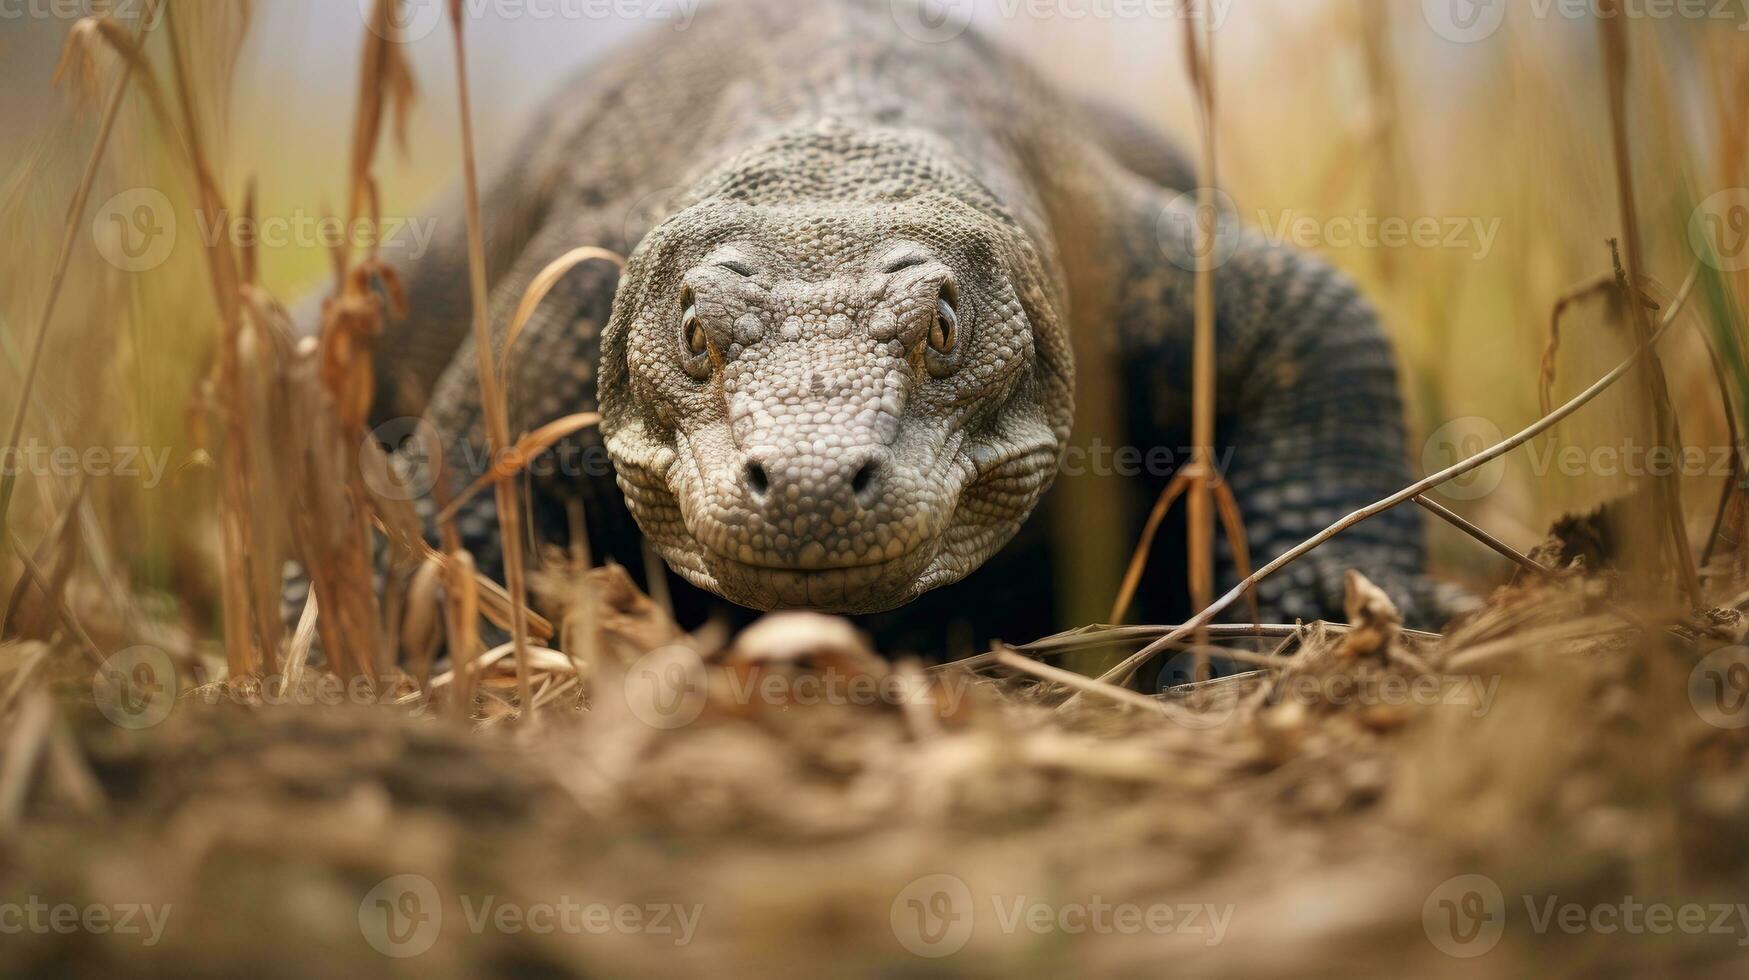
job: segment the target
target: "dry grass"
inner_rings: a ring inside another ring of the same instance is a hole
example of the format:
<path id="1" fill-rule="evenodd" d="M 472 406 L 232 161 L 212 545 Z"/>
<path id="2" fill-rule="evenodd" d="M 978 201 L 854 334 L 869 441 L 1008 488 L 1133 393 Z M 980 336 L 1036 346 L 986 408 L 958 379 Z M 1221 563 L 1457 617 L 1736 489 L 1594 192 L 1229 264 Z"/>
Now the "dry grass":
<path id="1" fill-rule="evenodd" d="M 318 337 L 300 341 L 263 281 L 262 255 L 221 233 L 147 277 L 117 277 L 76 263 L 90 199 L 129 185 L 157 187 L 225 223 L 256 214 L 255 182 L 226 159 L 227 99 L 252 7 L 167 0 L 172 12 L 146 38 L 99 19 L 76 30 L 65 79 L 108 96 L 78 184 L 62 188 L 46 153 L 8 191 L 0 218 L 29 225 L 24 186 L 63 194 L 72 207 L 34 219 L 66 243 L 37 278 L 21 258 L 11 316 L 25 339 L 10 446 L 39 431 L 65 444 L 163 435 L 193 449 L 170 476 L 174 507 L 102 481 L 37 476 L 0 486 L 12 581 L 0 655 L 0 899 L 16 894 L 82 903 L 167 902 L 175 918 L 158 945 L 107 935 L 34 935 L 0 945 L 0 972 L 226 974 L 551 972 L 720 975 L 772 970 L 990 975 L 1299 974 L 1310 964 L 1413 975 L 1703 971 L 1740 963 L 1749 925 L 1726 933 L 1629 936 L 1532 928 L 1530 906 L 1733 902 L 1749 855 L 1748 736 L 1702 696 L 1743 694 L 1742 665 L 1712 654 L 1749 632 L 1749 505 L 1734 487 L 1681 478 L 1574 491 L 1579 502 L 1616 501 L 1537 548 L 1498 498 L 1450 510 L 1427 496 L 1443 483 L 1589 417 L 1596 432 L 1672 445 L 1726 439 L 1737 476 L 1749 382 L 1741 319 L 1749 278 L 1690 258 L 1670 217 L 1710 189 L 1747 181 L 1741 48 L 1704 45 L 1717 144 L 1702 152 L 1654 122 L 1675 89 L 1652 38 L 1605 25 L 1600 95 L 1575 175 L 1608 161 L 1615 217 L 1551 194 L 1569 233 L 1512 288 L 1486 293 L 1545 405 L 1517 432 L 1338 522 L 1210 602 L 1213 519 L 1238 527 L 1225 487 L 1192 479 L 1160 498 L 1106 627 L 1091 627 L 940 668 L 883 661 L 841 622 L 774 617 L 739 635 L 682 631 L 617 569 L 594 567 L 587 547 L 524 556 L 517 477 L 531 455 L 598 420 L 581 414 L 515 434 L 500 389 L 517 334 L 554 283 L 579 262 L 620 258 L 584 244 L 537 276 L 492 360 L 460 4 L 450 8 L 470 233 L 473 322 L 494 465 L 460 496 L 439 500 L 441 548 L 426 545 L 367 426 L 376 337 L 400 289 L 374 247 L 334 249 Z M 1405 630 L 1382 593 L 1352 577 L 1347 625 L 1214 623 L 1249 588 L 1369 516 L 1414 501 L 1446 521 L 1464 548 L 1529 572 L 1439 635 Z M 1398 18 L 1354 18 L 1334 32 L 1362 68 L 1367 123 L 1335 138 L 1333 157 L 1293 199 L 1428 208 L 1439 176 L 1413 159 Z M 1464 393 L 1426 367 L 1476 313 L 1472 271 L 1385 252 L 1358 268 L 1390 310 L 1427 331 L 1402 337 L 1424 419 L 1455 411 Z M 381 226 L 377 147 L 391 125 L 402 140 L 416 88 L 380 0 L 361 55 L 346 180 L 348 222 Z M 469 930 L 466 904 L 490 895 L 505 901 L 675 903 L 702 911 L 696 937 Z M 1180 626 L 1119 627 L 1166 509 L 1188 489 L 1199 616 Z M 371 948 L 370 892 L 383 879 L 410 873 L 436 889 L 447 923 L 429 952 L 401 961 Z M 1209 928 L 1098 932 L 1002 926 L 1015 900 L 1060 910 L 1090 903 L 1226 910 L 1218 943 Z M 1258 185 L 1256 147 L 1230 134 L 1245 94 L 1224 83 L 1217 121 L 1212 36 L 1185 26 L 1208 175 L 1227 169 Z M 1503 894 L 1504 939 L 1480 962 L 1442 952 L 1436 916 L 1457 875 L 1483 875 Z M 509 582 L 484 579 L 449 525 L 462 500 L 497 493 Z M 74 372 L 56 331 L 113 345 L 124 381 L 68 400 Z M 1525 118 L 1561 119 L 1546 65 L 1502 40 Z M 911 916 L 941 900 L 940 874 L 959 882 L 946 910 L 971 922 L 958 953 L 940 959 Z M 314 586 L 295 630 L 282 629 L 276 593 L 282 556 L 302 561 Z M 1115 686 L 1145 664 L 1169 658 L 1164 675 L 1187 681 L 1158 696 Z M 1212 293 L 1206 269 L 1198 281 L 1199 378 L 1212 361 Z M 1060 661 L 1094 650 L 1122 657 L 1103 679 L 1067 672 Z M 107 721 L 132 698 L 169 715 L 140 731 Z M 1212 445 L 1212 388 L 1200 384 L 1196 443 Z M 1584 280 L 1605 259 L 1604 237 L 1624 242 L 1622 268 Z M 318 699 L 328 684 L 351 684 L 336 706 L 276 702 Z M 1251 672 L 1202 683 L 1214 656 Z M 143 393 L 169 390 L 178 409 L 145 411 Z M 1709 529 L 1682 516 L 1696 497 L 1708 499 Z M 509 631 L 510 643 L 487 650 L 482 623 Z M 119 650 L 159 650 L 142 674 Z M 882 694 L 819 702 L 820 688 Z M 379 549 L 391 589 L 372 588 Z M 1588 385 L 1557 405 L 1557 385 Z"/>

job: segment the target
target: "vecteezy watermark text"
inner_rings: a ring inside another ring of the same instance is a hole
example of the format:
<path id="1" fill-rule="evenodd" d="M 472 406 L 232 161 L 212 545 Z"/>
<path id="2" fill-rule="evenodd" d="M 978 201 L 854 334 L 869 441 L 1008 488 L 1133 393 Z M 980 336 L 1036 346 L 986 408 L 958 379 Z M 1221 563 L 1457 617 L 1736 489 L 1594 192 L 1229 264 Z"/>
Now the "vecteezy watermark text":
<path id="1" fill-rule="evenodd" d="M 1604 19 L 1618 16 L 1631 20 L 1669 21 L 1674 20 L 1694 21 L 1715 20 L 1735 24 L 1738 30 L 1749 30 L 1749 0 L 1618 0 L 1614 4 L 1603 0 L 1422 0 L 1423 15 L 1427 24 L 1440 38 L 1457 43 L 1476 43 L 1492 37 L 1504 25 L 1509 9 L 1517 10 L 1515 15 L 1540 20 L 1559 18 L 1575 21 Z"/>
<path id="2" fill-rule="evenodd" d="M 1563 443 L 1551 438 L 1532 440 L 1510 457 L 1514 466 L 1527 466 L 1531 476 L 1540 479 L 1553 475 L 1569 478 L 1730 478 L 1735 472 L 1735 447 L 1728 445 L 1657 445 L 1639 441 L 1630 436 L 1616 442 L 1586 445 Z M 1428 436 L 1422 448 L 1422 470 L 1429 475 L 1471 458 L 1504 440 L 1503 430 L 1493 420 L 1479 416 L 1468 416 L 1445 423 Z M 1501 455 L 1439 486 L 1440 495 L 1457 500 L 1476 500 L 1493 492 L 1504 481 L 1509 459 Z"/>
<path id="3" fill-rule="evenodd" d="M 148 0 L 0 0 L 0 21 L 25 19 L 42 20 L 76 20 L 91 16 L 104 16 L 119 22 L 133 22 L 146 12 Z M 161 18 L 164 7 L 161 3 L 154 18 Z"/>
<path id="4" fill-rule="evenodd" d="M 959 952 L 969 943 L 982 914 L 990 916 L 983 920 L 1005 935 L 1030 934 L 1035 936 L 1096 934 L 1103 935 L 1175 934 L 1200 938 L 1209 947 L 1223 942 L 1236 907 L 1231 904 L 1111 902 L 1096 894 L 1083 901 L 1047 900 L 1024 894 L 988 894 L 978 901 L 966 881 L 956 875 L 940 873 L 915 878 L 896 894 L 889 908 L 890 924 L 896 939 L 907 951 L 924 958 L 943 958 Z"/>
<path id="5" fill-rule="evenodd" d="M 464 20 L 524 20 L 542 22 L 613 21 L 669 24 L 676 32 L 689 29 L 703 0 L 462 0 L 461 11 Z M 450 0 L 403 0 L 389 6 L 389 22 L 381 32 L 388 40 L 411 43 L 422 40 L 447 19 L 446 8 Z M 380 30 L 373 16 L 377 0 L 357 0 L 365 24 L 374 31 Z"/>
<path id="6" fill-rule="evenodd" d="M 349 221 L 334 215 L 295 210 L 285 214 L 252 215 L 196 208 L 193 225 L 201 244 L 209 249 L 224 244 L 247 249 L 335 249 L 345 245 L 356 251 L 374 250 L 405 261 L 417 261 L 426 254 L 437 231 L 438 218 L 431 216 L 411 217 L 391 215 Z M 145 272 L 158 268 L 171 258 L 178 242 L 179 230 L 185 226 L 168 196 L 153 187 L 139 187 L 117 193 L 95 209 L 91 230 L 99 254 L 114 267 L 129 272 Z"/>
<path id="7" fill-rule="evenodd" d="M 677 947 L 689 945 L 696 936 L 703 912 L 702 904 L 579 901 L 565 894 L 549 900 L 526 902 L 493 895 L 456 895 L 463 928 L 473 936 L 488 934 L 642 935 L 665 938 Z M 387 957 L 402 958 L 418 956 L 434 946 L 444 930 L 446 901 L 432 880 L 419 874 L 400 874 L 381 880 L 365 895 L 358 908 L 359 929 L 369 945 Z"/>
<path id="8" fill-rule="evenodd" d="M 47 445 L 31 437 L 17 446 L 0 450 L 0 475 L 16 477 L 23 476 L 70 478 L 78 476 L 137 479 L 144 489 L 154 489 L 160 485 L 169 468 L 171 449 L 166 446 L 89 446 Z"/>
<path id="9" fill-rule="evenodd" d="M 1003 21 L 1018 20 L 1111 23 L 1132 23 L 1186 19 L 1204 11 L 1212 28 L 1219 30 L 1226 22 L 1234 0 L 888 0 L 893 19 L 903 33 L 914 40 L 926 43 L 941 43 L 953 40 L 965 32 L 980 11 Z"/>
<path id="10" fill-rule="evenodd" d="M 1729 937 L 1740 947 L 1749 947 L 1749 904 L 1729 903 L 1645 901 L 1630 895 L 1599 901 L 1579 901 L 1552 894 L 1526 894 L 1510 903 L 1498 883 L 1485 875 L 1467 874 L 1450 878 L 1431 891 L 1424 902 L 1422 916 L 1424 932 L 1435 947 L 1454 958 L 1476 958 L 1493 950 L 1503 938 L 1517 905 L 1522 904 L 1524 918 L 1518 928 L 1528 927 L 1534 935 L 1595 933 L 1601 935 L 1707 935 Z"/>
<path id="11" fill-rule="evenodd" d="M 0 935 L 35 934 L 39 935 L 108 934 L 123 936 L 140 936 L 142 946 L 152 947 L 160 942 L 172 908 L 170 904 L 131 903 L 97 904 L 49 903 L 32 894 L 23 902 L 0 903 Z"/>
<path id="12" fill-rule="evenodd" d="M 774 707 L 929 705 L 948 715 L 956 713 L 972 682 L 968 676 L 945 674 L 926 684 L 898 672 L 881 675 L 833 667 L 792 673 L 781 670 L 712 670 L 695 650 L 683 644 L 669 644 L 646 653 L 629 666 L 622 684 L 624 700 L 633 716 L 651 727 L 668 731 L 688 726 L 703 716 L 708 705 L 743 707 L 758 705 Z"/>

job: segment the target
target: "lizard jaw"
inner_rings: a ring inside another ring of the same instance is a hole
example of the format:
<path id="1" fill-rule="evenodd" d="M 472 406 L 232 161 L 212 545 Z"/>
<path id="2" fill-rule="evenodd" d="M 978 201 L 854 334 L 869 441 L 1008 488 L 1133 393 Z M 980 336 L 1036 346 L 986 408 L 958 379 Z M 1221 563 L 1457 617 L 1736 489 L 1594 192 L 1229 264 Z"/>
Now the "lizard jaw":
<path id="1" fill-rule="evenodd" d="M 920 548 L 901 557 L 853 567 L 814 569 L 778 568 L 746 564 L 706 552 L 699 554 L 697 562 L 669 561 L 684 578 L 735 603 L 764 611 L 779 609 L 804 609 L 835 614 L 861 614 L 881 612 L 903 606 L 927 589 L 924 569 L 933 561 L 932 549 Z"/>

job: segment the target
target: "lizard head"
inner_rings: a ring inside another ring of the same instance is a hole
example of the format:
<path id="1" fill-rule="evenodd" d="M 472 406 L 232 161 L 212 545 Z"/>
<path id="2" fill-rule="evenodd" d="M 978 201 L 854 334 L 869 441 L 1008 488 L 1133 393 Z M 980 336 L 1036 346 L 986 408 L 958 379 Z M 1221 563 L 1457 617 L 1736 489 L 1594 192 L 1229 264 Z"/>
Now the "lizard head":
<path id="1" fill-rule="evenodd" d="M 692 200 L 643 238 L 629 259 L 603 341 L 600 399 L 606 443 L 633 516 L 664 561 L 693 583 L 745 606 L 859 613 L 888 610 L 973 571 L 1012 537 L 1051 482 L 1068 432 L 1073 369 L 1037 252 L 1019 229 L 974 186 L 912 172 L 901 193 L 864 182 L 849 190 L 814 172 L 817 185 L 770 194 L 770 155 L 759 168 L 737 168 L 693 191 Z"/>

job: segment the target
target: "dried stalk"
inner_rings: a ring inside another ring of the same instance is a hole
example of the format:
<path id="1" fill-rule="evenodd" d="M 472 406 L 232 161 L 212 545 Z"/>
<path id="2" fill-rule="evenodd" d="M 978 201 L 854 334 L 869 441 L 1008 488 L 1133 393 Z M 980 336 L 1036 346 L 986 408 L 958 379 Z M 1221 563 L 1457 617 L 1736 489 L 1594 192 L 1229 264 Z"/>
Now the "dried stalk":
<path id="1" fill-rule="evenodd" d="M 507 410 L 493 364 L 487 302 L 487 285 L 473 129 L 466 65 L 462 0 L 451 0 L 449 10 L 454 42 L 453 52 L 457 79 L 469 244 L 470 287 L 478 380 L 492 459 L 498 458 L 511 442 Z M 528 634 L 519 497 L 511 481 L 499 481 L 495 487 L 503 557 L 511 609 L 511 633 L 516 662 L 518 691 L 524 721 L 533 721 L 529 667 Z"/>
<path id="2" fill-rule="evenodd" d="M 37 321 L 3 454 L 10 458 L 17 451 L 33 394 L 49 329 L 69 269 L 73 249 L 84 228 L 84 216 L 95 181 L 135 66 L 135 59 L 124 57 L 121 72 L 104 106 L 97 135 L 69 207 L 61 245 L 48 285 L 44 306 Z M 0 478 L 0 535 L 7 530 L 11 500 L 16 486 L 17 472 L 10 469 Z M 156 22 L 159 0 L 147 0 L 132 44 L 136 50 L 143 45 L 146 34 Z"/>
<path id="3" fill-rule="evenodd" d="M 1655 333 L 1618 366 L 1556 410 L 1512 436 L 1468 458 L 1416 482 L 1391 495 L 1355 511 L 1277 557 L 1190 620 L 1139 651 L 1102 676 L 1102 680 L 1120 684 L 1129 678 L 1136 668 L 1206 626 L 1217 615 L 1265 578 L 1308 554 L 1352 526 L 1409 501 L 1520 446 L 1553 427 L 1620 381 L 1640 363 L 1676 320 L 1698 280 L 1701 266 L 1697 262 Z"/>
<path id="4" fill-rule="evenodd" d="M 1070 671 L 1038 662 L 1022 656 L 1009 649 L 999 649 L 992 652 L 993 663 L 1083 692 L 1097 695 L 1127 706 L 1140 708 L 1151 713 L 1165 716 L 1171 713 L 1162 702 L 1114 684 L 1107 683 Z"/>
<path id="5" fill-rule="evenodd" d="M 236 236 L 221 234 L 205 240 L 209 277 L 220 319 L 218 351 L 218 392 L 226 433 L 226 451 L 221 455 L 222 495 L 221 535 L 227 572 L 223 591 L 224 625 L 228 669 L 233 677 L 255 671 L 270 645 L 265 640 L 274 626 L 265 621 L 254 594 L 256 550 L 250 484 L 249 422 L 242 378 L 240 348 L 243 325 L 242 280 L 237 256 L 229 244 Z M 165 15 L 176 93 L 196 179 L 196 188 L 201 207 L 217 221 L 228 225 L 230 219 L 203 139 L 191 85 L 191 71 L 175 25 L 172 8 L 166 6 Z"/>
<path id="6" fill-rule="evenodd" d="M 1629 315 L 1637 340 L 1648 349 L 1653 327 L 1645 308 L 1631 299 L 1633 291 L 1644 279 L 1645 267 L 1633 181 L 1627 99 L 1627 80 L 1630 58 L 1625 19 L 1620 0 L 1601 0 L 1599 26 L 1604 50 L 1608 99 L 1612 124 L 1613 147 L 1627 264 L 1626 282 L 1620 286 L 1628 297 Z M 1683 513 L 1680 491 L 1674 475 L 1662 475 L 1652 480 L 1653 504 L 1667 521 L 1673 559 L 1692 606 L 1700 607 L 1702 595 Z M 1647 399 L 1657 447 L 1667 449 L 1673 444 L 1674 420 L 1667 386 L 1659 359 L 1654 352 L 1650 356 Z"/>
<path id="7" fill-rule="evenodd" d="M 1214 475 L 1215 399 L 1215 320 L 1214 259 L 1219 203 L 1213 67 L 1213 36 L 1206 2 L 1195 5 L 1195 16 L 1185 20 L 1186 57 L 1197 101 L 1202 143 L 1197 230 L 1197 261 L 1194 296 L 1193 407 L 1193 456 L 1186 502 L 1188 529 L 1188 581 L 1194 610 L 1206 609 L 1213 592 L 1213 519 L 1210 495 Z M 1199 653 L 1194 676 L 1200 680 L 1207 676 L 1206 660 Z M 1198 632 L 1197 643 L 1202 646 L 1205 637 Z"/>
<path id="8" fill-rule="evenodd" d="M 1542 576 L 1554 575 L 1554 571 L 1538 563 L 1502 542 L 1486 531 L 1453 511 L 1423 495 L 1414 497 L 1414 502 L 1526 570 Z"/>

